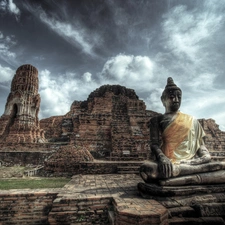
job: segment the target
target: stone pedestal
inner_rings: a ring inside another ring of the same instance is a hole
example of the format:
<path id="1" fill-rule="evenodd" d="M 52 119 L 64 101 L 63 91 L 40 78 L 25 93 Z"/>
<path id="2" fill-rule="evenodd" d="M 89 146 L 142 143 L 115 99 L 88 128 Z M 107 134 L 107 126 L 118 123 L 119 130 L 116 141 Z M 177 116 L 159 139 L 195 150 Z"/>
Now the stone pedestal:
<path id="1" fill-rule="evenodd" d="M 171 225 L 184 224 L 204 224 L 225 225 L 224 217 L 225 219 L 225 184 L 197 185 L 175 186 L 161 186 L 154 184 L 138 183 L 138 189 L 139 193 L 143 198 L 148 199 L 152 199 L 156 200 L 166 208 L 168 209 L 169 218 L 167 223 Z"/>

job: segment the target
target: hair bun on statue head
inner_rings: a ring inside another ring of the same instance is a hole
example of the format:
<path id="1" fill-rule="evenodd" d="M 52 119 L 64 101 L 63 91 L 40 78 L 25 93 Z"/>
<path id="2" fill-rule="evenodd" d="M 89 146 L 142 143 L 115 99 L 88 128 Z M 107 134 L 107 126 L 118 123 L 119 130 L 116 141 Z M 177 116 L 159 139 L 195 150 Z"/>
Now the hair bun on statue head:
<path id="1" fill-rule="evenodd" d="M 167 86 L 166 84 L 165 89 L 168 88 L 174 88 L 172 87 L 176 88 L 177 86 L 174 82 L 172 77 L 168 77 L 167 80 Z"/>
<path id="2" fill-rule="evenodd" d="M 174 82 L 172 77 L 168 77 L 167 80 L 167 85 L 165 87 L 164 91 L 163 91 L 161 99 L 165 99 L 166 96 L 169 91 L 173 89 L 174 90 L 175 89 L 176 90 L 180 90 L 182 92 L 180 88 L 178 87 L 177 86 Z"/>

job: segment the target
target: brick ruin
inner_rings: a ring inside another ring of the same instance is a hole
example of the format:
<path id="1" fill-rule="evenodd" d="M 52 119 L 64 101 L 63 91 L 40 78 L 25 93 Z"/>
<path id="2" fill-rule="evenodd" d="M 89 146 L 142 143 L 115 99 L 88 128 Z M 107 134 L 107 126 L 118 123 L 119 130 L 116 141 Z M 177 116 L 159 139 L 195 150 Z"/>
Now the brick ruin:
<path id="1" fill-rule="evenodd" d="M 43 130 L 41 130 L 38 118 L 38 114 L 40 106 L 40 96 L 38 93 L 38 70 L 31 65 L 22 65 L 17 69 L 16 73 L 13 78 L 11 85 L 11 90 L 6 102 L 4 114 L 0 117 L 0 143 L 37 143 L 45 141 L 44 134 Z"/>
<path id="2" fill-rule="evenodd" d="M 46 138 L 51 142 L 68 142 L 74 145 L 87 147 L 95 158 L 102 158 L 112 160 L 142 160 L 152 157 L 149 146 L 149 133 L 148 121 L 154 116 L 158 115 L 158 113 L 146 109 L 145 103 L 139 99 L 134 90 L 118 85 L 104 85 L 92 92 L 86 101 L 74 101 L 71 106 L 70 110 L 66 115 L 47 118 L 40 121 L 41 128 L 45 130 Z M 220 157 L 224 158 L 225 154 L 225 132 L 221 131 L 213 119 L 200 119 L 199 121 L 202 125 L 206 133 L 205 143 L 208 148 L 217 159 Z"/>
<path id="3" fill-rule="evenodd" d="M 119 85 L 104 85 L 92 92 L 86 101 L 74 101 L 71 106 L 70 111 L 64 116 L 51 117 L 40 121 L 42 130 L 44 128 L 46 137 L 50 141 L 66 141 L 78 146 L 84 146 L 92 153 L 95 158 L 105 158 L 113 160 L 117 160 L 121 157 L 125 159 L 137 159 L 142 160 L 148 158 L 150 150 L 149 145 L 149 133 L 148 120 L 157 113 L 146 109 L 145 103 L 139 99 L 135 92 L 135 91 Z"/>
<path id="4" fill-rule="evenodd" d="M 152 157 L 149 145 L 149 131 L 148 122 L 154 116 L 158 115 L 158 113 L 150 110 L 146 110 L 146 106 L 144 102 L 138 98 L 134 90 L 118 85 L 103 85 L 91 93 L 86 101 L 74 101 L 71 106 L 70 111 L 64 115 L 60 116 L 54 116 L 49 118 L 43 119 L 39 122 L 38 118 L 38 114 L 40 106 L 40 96 L 38 93 L 38 72 L 36 68 L 31 65 L 22 65 L 17 70 L 11 84 L 11 91 L 7 100 L 4 113 L 0 118 L 0 151 L 20 151 L 25 149 L 30 152 L 39 150 L 48 152 L 57 150 L 59 145 L 70 145 L 79 147 L 89 150 L 95 159 L 101 159 L 114 161 L 123 160 L 134 160 L 141 161 Z M 217 159 L 223 159 L 225 156 L 225 132 L 221 131 L 213 119 L 199 119 L 207 135 L 205 142 L 213 157 Z"/>
<path id="5" fill-rule="evenodd" d="M 225 225 L 225 215 L 224 207 L 225 203 L 224 184 L 219 193 L 215 193 L 207 192 L 205 188 L 201 195 L 161 197 L 156 200 L 152 199 L 143 198 L 138 195 L 136 184 L 142 180 L 139 176 L 132 174 L 126 174 L 122 175 L 114 174 L 106 174 L 104 175 L 75 175 L 63 188 L 45 189 L 1 190 L 0 199 L 1 225 L 28 225 L 32 224 L 39 225 L 94 225 L 151 225 L 187 225 L 191 224 L 196 225 Z"/>
<path id="6" fill-rule="evenodd" d="M 161 224 L 224 224 L 225 216 L 224 209 L 225 203 L 224 186 L 220 187 L 217 193 L 203 192 L 199 195 L 159 198 L 155 200 L 142 198 L 137 194 L 137 183 L 143 180 L 136 174 L 143 160 L 152 157 L 149 146 L 149 132 L 148 121 L 159 113 L 146 109 L 145 103 L 139 99 L 134 90 L 118 85 L 104 85 L 92 92 L 86 101 L 73 101 L 69 112 L 61 116 L 55 116 L 38 121 L 38 115 L 40 104 L 40 97 L 38 93 L 38 72 L 36 68 L 30 65 L 24 65 L 18 68 L 12 82 L 11 91 L 7 100 L 5 111 L 0 120 L 0 164 L 6 161 L 8 166 L 30 164 L 44 164 L 44 175 L 69 175 L 73 176 L 70 182 L 62 189 L 11 190 L 0 192 L 0 212 L 2 216 L 2 225 L 13 224 L 49 224 L 53 225 L 60 224 L 131 224 Z M 205 143 L 214 160 L 225 160 L 225 132 L 221 131 L 213 119 L 199 119 L 206 133 Z"/>

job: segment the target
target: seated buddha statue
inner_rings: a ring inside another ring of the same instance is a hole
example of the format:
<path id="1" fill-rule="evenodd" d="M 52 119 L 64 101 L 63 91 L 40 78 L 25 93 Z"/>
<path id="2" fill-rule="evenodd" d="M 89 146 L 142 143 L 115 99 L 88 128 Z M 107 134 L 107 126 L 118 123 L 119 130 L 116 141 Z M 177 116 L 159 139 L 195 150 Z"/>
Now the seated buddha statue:
<path id="1" fill-rule="evenodd" d="M 183 113 L 179 111 L 181 103 L 182 93 L 181 89 L 176 85 L 171 77 L 169 77 L 165 89 L 162 94 L 161 100 L 165 108 L 165 113 L 161 115 L 154 117 L 150 120 L 150 139 L 151 149 L 157 161 L 149 161 L 143 164 L 140 168 L 140 174 L 145 183 L 156 183 L 160 185 L 171 185 L 200 184 L 223 183 L 225 182 L 225 162 L 211 162 L 211 156 L 204 143 L 203 137 L 205 136 L 204 131 L 197 119 L 192 116 Z M 210 177 L 208 172 L 214 173 Z"/>

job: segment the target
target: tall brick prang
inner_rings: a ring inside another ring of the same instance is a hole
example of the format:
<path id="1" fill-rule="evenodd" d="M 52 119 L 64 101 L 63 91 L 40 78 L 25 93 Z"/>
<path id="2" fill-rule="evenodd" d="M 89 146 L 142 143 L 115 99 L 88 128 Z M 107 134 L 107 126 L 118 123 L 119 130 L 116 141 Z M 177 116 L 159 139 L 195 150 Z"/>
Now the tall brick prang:
<path id="1" fill-rule="evenodd" d="M 18 68 L 13 78 L 11 85 L 11 90 L 6 102 L 4 114 L 0 117 L 0 142 L 9 143 L 39 143 L 45 141 L 44 134 L 43 130 L 40 129 L 40 123 L 39 125 L 38 115 L 41 101 L 40 96 L 38 93 L 38 87 L 39 83 L 38 78 L 38 70 L 34 66 L 27 64 L 28 65 L 23 65 Z"/>

